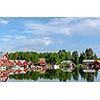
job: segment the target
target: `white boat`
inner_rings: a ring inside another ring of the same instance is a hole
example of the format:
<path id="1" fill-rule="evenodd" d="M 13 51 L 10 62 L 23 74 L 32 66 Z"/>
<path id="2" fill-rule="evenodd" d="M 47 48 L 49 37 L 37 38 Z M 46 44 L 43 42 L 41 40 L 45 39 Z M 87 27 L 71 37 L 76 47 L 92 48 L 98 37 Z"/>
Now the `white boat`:
<path id="1" fill-rule="evenodd" d="M 75 69 L 70 69 L 68 68 L 67 70 L 61 69 L 63 72 L 71 72 Z"/>
<path id="2" fill-rule="evenodd" d="M 96 72 L 96 70 L 92 69 L 83 69 L 83 72 Z"/>

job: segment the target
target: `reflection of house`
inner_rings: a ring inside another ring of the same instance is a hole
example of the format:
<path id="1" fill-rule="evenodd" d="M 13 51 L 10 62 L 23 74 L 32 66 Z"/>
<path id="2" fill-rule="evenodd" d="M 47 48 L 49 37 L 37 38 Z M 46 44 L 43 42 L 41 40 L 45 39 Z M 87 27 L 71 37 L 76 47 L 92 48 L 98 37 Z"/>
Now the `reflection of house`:
<path id="1" fill-rule="evenodd" d="M 14 66 L 13 63 L 7 60 L 2 60 L 4 59 L 0 60 L 0 67 L 1 71 L 5 71 L 8 67 Z"/>
<path id="2" fill-rule="evenodd" d="M 54 64 L 53 69 L 59 69 L 59 65 L 55 65 Z"/>
<path id="3" fill-rule="evenodd" d="M 65 64 L 67 68 L 73 70 L 75 67 L 75 63 L 73 61 L 69 60 L 64 60 L 66 61 L 62 61 L 61 64 Z"/>
<path id="4" fill-rule="evenodd" d="M 83 62 L 81 63 L 85 64 L 90 65 L 88 64 L 93 64 L 95 60 L 91 59 L 87 59 L 89 60 L 83 60 Z"/>
<path id="5" fill-rule="evenodd" d="M 91 69 L 95 66 L 92 64 L 96 61 L 92 59 L 87 59 L 89 60 L 83 60 L 82 64 L 85 66 L 82 66 L 86 69 Z"/>
<path id="6" fill-rule="evenodd" d="M 14 74 L 20 74 L 21 70 L 19 69 L 17 70 L 16 71 L 15 69 Z"/>
<path id="7" fill-rule="evenodd" d="M 93 69 L 97 70 L 100 69 L 100 61 L 98 60 L 83 60 L 83 65 L 85 66 L 82 66 L 86 69 Z"/>
<path id="8" fill-rule="evenodd" d="M 6 71 L 6 66 L 1 66 L 0 69 L 0 71 Z"/>

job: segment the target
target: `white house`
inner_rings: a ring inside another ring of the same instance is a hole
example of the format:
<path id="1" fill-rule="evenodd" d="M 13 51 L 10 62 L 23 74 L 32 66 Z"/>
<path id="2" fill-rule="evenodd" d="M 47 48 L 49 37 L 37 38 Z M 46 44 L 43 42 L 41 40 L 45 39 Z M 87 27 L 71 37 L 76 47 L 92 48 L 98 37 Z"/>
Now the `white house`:
<path id="1" fill-rule="evenodd" d="M 59 65 L 56 65 L 56 64 L 52 67 L 55 69 L 59 69 Z"/>

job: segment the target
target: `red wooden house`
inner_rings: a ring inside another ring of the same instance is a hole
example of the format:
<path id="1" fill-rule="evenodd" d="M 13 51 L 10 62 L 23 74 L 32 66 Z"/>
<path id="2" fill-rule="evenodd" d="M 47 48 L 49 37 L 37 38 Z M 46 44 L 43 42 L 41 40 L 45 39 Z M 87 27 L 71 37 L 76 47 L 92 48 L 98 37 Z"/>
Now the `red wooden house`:
<path id="1" fill-rule="evenodd" d="M 23 65 L 20 60 L 16 61 L 15 60 L 16 65 L 20 66 L 24 66 Z"/>
<path id="2" fill-rule="evenodd" d="M 44 58 L 41 58 L 38 63 L 38 65 L 43 66 L 43 68 L 46 64 L 46 62 Z"/>
<path id="3" fill-rule="evenodd" d="M 28 64 L 28 62 L 26 61 L 24 61 L 23 66 L 27 66 Z"/>
<path id="4" fill-rule="evenodd" d="M 94 66 L 93 68 L 96 70 L 99 70 L 100 68 L 100 62 L 96 61 L 93 63 L 93 67 Z"/>

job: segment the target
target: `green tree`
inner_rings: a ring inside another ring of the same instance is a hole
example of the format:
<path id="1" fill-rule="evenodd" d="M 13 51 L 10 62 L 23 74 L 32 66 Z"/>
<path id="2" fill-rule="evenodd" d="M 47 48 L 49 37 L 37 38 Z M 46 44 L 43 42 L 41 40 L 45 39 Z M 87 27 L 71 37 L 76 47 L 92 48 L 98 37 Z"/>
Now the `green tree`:
<path id="1" fill-rule="evenodd" d="M 79 56 L 77 51 L 74 51 L 72 54 L 72 59 L 75 64 L 79 64 Z"/>
<path id="2" fill-rule="evenodd" d="M 98 58 L 96 54 L 94 54 L 93 57 L 94 60 L 97 60 Z"/>
<path id="3" fill-rule="evenodd" d="M 71 60 L 72 58 L 71 52 L 69 50 L 66 54 L 66 60 Z"/>
<path id="4" fill-rule="evenodd" d="M 85 51 L 86 57 L 87 55 L 87 59 L 93 59 L 93 51 L 90 47 L 89 49 L 86 49 Z"/>

